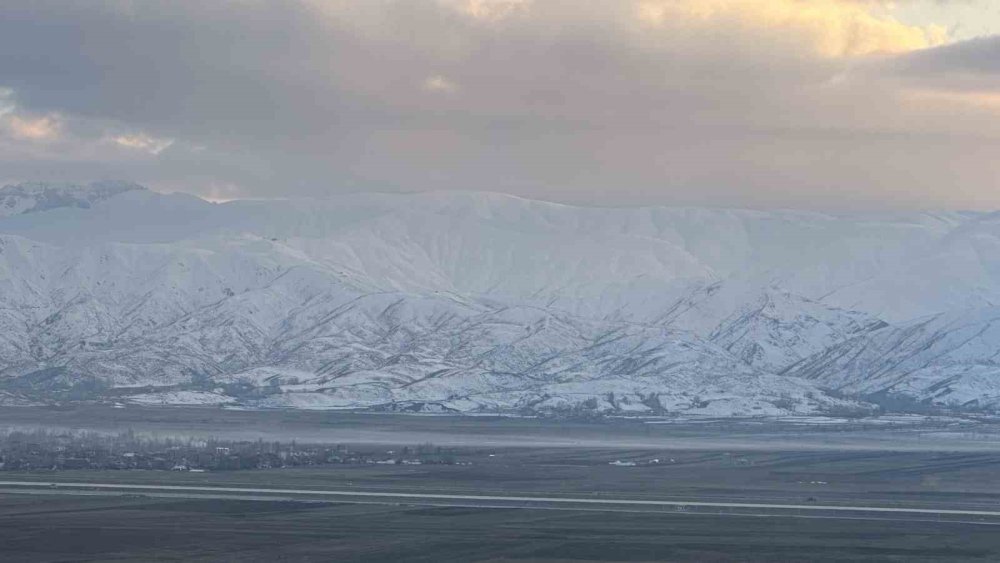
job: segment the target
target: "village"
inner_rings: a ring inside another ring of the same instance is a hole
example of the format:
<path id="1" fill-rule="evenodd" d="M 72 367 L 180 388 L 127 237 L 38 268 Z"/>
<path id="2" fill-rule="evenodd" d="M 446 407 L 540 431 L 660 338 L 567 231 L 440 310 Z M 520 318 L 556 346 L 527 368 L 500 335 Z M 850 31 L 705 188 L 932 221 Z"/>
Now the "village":
<path id="1" fill-rule="evenodd" d="M 428 464 L 468 464 L 457 460 L 452 450 L 428 444 L 381 450 L 370 447 L 358 449 L 341 444 L 333 445 L 299 444 L 295 441 L 288 442 L 179 438 L 161 438 L 138 435 L 132 432 L 112 434 L 34 431 L 10 431 L 0 435 L 0 471 L 122 470 L 188 471 L 192 472 L 253 470 L 345 464 L 419 465 Z"/>

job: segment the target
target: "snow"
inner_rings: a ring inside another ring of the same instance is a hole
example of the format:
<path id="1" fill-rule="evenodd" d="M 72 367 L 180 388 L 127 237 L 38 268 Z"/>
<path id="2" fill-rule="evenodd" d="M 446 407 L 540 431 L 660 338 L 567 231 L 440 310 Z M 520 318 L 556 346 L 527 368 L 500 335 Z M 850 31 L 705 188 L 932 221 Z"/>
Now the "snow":
<path id="1" fill-rule="evenodd" d="M 129 397 L 129 402 L 137 404 L 154 405 L 219 405 L 229 402 L 231 399 L 223 395 L 214 393 L 191 391 L 165 391 L 165 392 L 137 394 Z"/>
<path id="2" fill-rule="evenodd" d="M 61 207 L 88 208 L 95 204 L 128 191 L 145 189 L 138 185 L 122 182 L 96 182 L 85 186 L 66 184 L 29 183 L 17 185 L 10 185 L 0 188 L 0 217 L 44 211 Z"/>
<path id="3" fill-rule="evenodd" d="M 530 414 L 544 412 L 770 417 L 871 410 L 863 403 L 887 397 L 961 409 L 1000 409 L 1000 340 L 993 303 L 1000 302 L 1000 217 L 984 213 L 825 213 L 683 208 L 584 208 L 487 193 L 358 194 L 319 200 L 237 201 L 217 205 L 185 194 L 158 194 L 130 184 L 103 183 L 84 186 L 30 184 L 0 189 L 0 334 L 0 378 L 9 397 L 30 397 L 89 381 L 136 390 L 129 401 L 319 409 L 368 408 L 431 412 Z"/>
<path id="4" fill-rule="evenodd" d="M 876 331 L 844 342 L 793 366 L 788 373 L 822 382 L 823 385 L 859 395 L 885 395 L 904 398 L 928 405 L 996 410 L 1000 405 L 1000 308 L 983 308 L 973 310 L 944 313 Z"/>

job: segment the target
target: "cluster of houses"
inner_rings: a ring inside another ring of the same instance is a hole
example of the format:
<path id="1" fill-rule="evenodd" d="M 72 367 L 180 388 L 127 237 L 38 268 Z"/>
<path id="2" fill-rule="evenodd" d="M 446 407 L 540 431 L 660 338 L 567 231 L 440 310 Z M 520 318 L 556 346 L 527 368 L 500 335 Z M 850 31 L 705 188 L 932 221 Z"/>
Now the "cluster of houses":
<path id="1" fill-rule="evenodd" d="M 129 433 L 113 435 L 60 433 L 43 431 L 0 433 L 0 471 L 79 470 L 133 470 L 222 471 L 317 466 L 332 464 L 392 464 L 409 465 L 457 463 L 451 453 L 430 445 L 403 448 L 399 450 L 361 450 L 341 445 L 300 445 L 295 442 L 202 440 L 188 439 L 152 439 Z"/>

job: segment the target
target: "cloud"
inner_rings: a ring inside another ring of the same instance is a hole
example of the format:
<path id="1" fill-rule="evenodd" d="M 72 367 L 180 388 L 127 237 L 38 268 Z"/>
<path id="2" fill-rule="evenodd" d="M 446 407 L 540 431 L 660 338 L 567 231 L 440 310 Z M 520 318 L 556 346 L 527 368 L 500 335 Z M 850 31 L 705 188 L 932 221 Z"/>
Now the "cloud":
<path id="1" fill-rule="evenodd" d="M 59 136 L 42 143 L 0 139 L 0 162 L 5 174 L 121 177 L 168 189 L 199 190 L 214 197 L 312 195 L 354 190 L 487 189 L 546 199 L 602 204 L 661 203 L 770 206 L 951 207 L 1000 205 L 995 164 L 982 147 L 994 146 L 999 117 L 995 107 L 943 99 L 919 92 L 991 92 L 989 49 L 959 44 L 933 48 L 946 38 L 940 28 L 897 22 L 888 3 L 841 0 L 632 0 L 597 2 L 573 0 L 347 0 L 164 2 L 6 0 L 0 12 L 0 108 L 12 107 L 2 119 L 57 116 Z"/>
<path id="2" fill-rule="evenodd" d="M 531 4 L 530 0 L 442 0 L 442 4 L 478 20 L 496 21 L 516 15 L 525 14 L 528 10 Z"/>
<path id="3" fill-rule="evenodd" d="M 49 141 L 59 137 L 61 127 L 59 119 L 55 116 L 51 115 L 34 118 L 18 115 L 8 112 L 0 123 L 9 135 L 16 139 L 31 141 Z"/>
<path id="4" fill-rule="evenodd" d="M 169 147 L 174 143 L 174 139 L 158 139 L 142 133 L 127 135 L 118 135 L 111 138 L 111 141 L 120 146 L 130 149 L 143 151 L 153 155 L 157 155 Z"/>
<path id="5" fill-rule="evenodd" d="M 788 35 L 791 40 L 805 45 L 821 56 L 838 57 L 906 52 L 942 44 L 947 40 L 947 31 L 941 26 L 918 27 L 904 24 L 890 17 L 873 12 L 871 3 L 837 0 L 812 0 L 805 2 L 798 0 L 644 0 L 637 5 L 639 18 L 650 25 L 710 28 L 720 26 L 741 32 Z"/>
<path id="6" fill-rule="evenodd" d="M 0 118 L 14 111 L 16 107 L 12 100 L 14 91 L 9 88 L 0 88 Z"/>
<path id="7" fill-rule="evenodd" d="M 872 61 L 855 71 L 869 82 L 876 81 L 891 84 L 902 101 L 924 112 L 937 110 L 947 112 L 953 123 L 971 119 L 976 120 L 985 119 L 985 124 L 1000 111 L 1000 36 L 972 39 L 909 53 L 888 59 Z M 986 133 L 981 123 L 970 128 Z"/>
<path id="8" fill-rule="evenodd" d="M 431 92 L 438 92 L 450 94 L 458 91 L 458 85 L 443 76 L 437 75 L 425 79 L 422 85 L 424 90 Z"/>
<path id="9" fill-rule="evenodd" d="M 993 36 L 968 40 L 932 49 L 911 53 L 906 56 L 895 59 L 886 66 L 898 75 L 915 80 L 935 81 L 941 84 L 949 84 L 957 88 L 967 87 L 978 88 L 986 87 L 992 89 L 1000 86 L 1000 36 Z"/>

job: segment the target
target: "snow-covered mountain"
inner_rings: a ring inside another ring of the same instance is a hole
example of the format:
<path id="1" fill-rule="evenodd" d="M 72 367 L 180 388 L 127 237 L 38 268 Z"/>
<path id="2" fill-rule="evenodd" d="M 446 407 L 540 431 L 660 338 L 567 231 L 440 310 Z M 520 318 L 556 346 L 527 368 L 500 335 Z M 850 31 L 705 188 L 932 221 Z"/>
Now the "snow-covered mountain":
<path id="1" fill-rule="evenodd" d="M 817 381 L 825 387 L 852 395 L 878 398 L 884 402 L 910 403 L 926 405 L 943 405 L 955 408 L 1000 410 L 1000 312 L 998 308 L 986 308 L 977 310 L 947 312 L 894 327 L 888 327 L 851 338 L 790 367 L 785 373 Z"/>
<path id="2" fill-rule="evenodd" d="M 38 212 L 61 207 L 89 208 L 94 204 L 127 191 L 141 189 L 139 185 L 122 182 L 106 182 L 92 183 L 83 187 L 71 184 L 26 183 L 17 185 L 10 185 L 0 188 L 0 217 L 26 213 Z"/>
<path id="3" fill-rule="evenodd" d="M 1000 298 L 1000 217 L 982 213 L 847 214 L 683 208 L 584 208 L 485 193 L 359 194 L 320 200 L 236 201 L 217 205 L 185 194 L 159 194 L 130 184 L 106 183 L 83 186 L 21 185 L 0 189 L 0 282 L 0 386 L 9 393 L 33 399 L 95 397 L 157 402 L 238 402 L 252 406 L 405 409 L 489 412 L 688 412 L 749 415 L 791 412 L 865 412 L 890 395 L 893 406 L 927 401 L 960 408 L 998 406 L 1000 379 L 987 370 L 990 347 L 1000 351 L 1000 336 L 984 331 L 975 361 L 961 354 L 926 357 L 926 347 L 898 345 L 899 334 L 934 319 L 989 314 Z M 936 320 L 935 341 L 964 338 L 961 323 Z M 975 374 L 949 379 L 947 396 L 928 389 L 970 364 Z"/>

